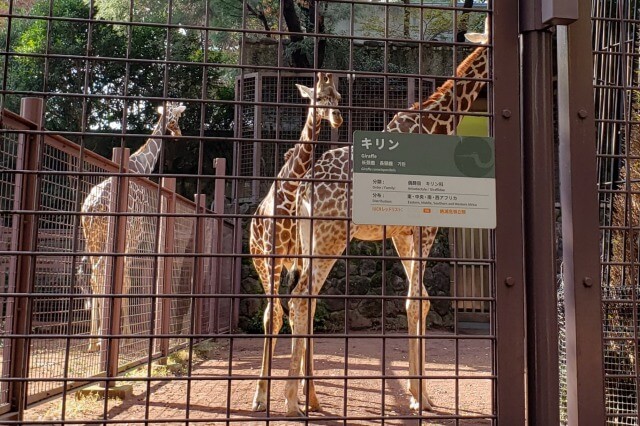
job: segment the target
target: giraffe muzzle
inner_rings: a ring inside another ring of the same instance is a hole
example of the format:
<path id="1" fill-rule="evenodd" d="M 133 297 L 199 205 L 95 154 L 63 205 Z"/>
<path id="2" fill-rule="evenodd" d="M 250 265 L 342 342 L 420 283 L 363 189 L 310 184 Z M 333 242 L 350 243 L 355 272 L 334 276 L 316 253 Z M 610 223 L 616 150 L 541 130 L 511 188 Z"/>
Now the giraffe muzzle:
<path id="1" fill-rule="evenodd" d="M 332 111 L 332 112 L 330 116 L 330 123 L 333 128 L 337 128 L 341 126 L 343 122 L 342 114 L 338 111 Z"/>

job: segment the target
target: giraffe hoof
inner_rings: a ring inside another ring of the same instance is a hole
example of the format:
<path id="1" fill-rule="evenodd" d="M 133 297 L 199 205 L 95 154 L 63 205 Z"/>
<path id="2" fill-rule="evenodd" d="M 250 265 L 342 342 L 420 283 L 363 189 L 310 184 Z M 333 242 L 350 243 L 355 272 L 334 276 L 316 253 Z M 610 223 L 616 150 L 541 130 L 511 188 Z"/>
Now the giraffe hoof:
<path id="1" fill-rule="evenodd" d="M 252 411 L 257 412 L 261 412 L 266 411 L 266 403 L 265 403 L 261 401 L 254 401 L 252 405 Z"/>
<path id="2" fill-rule="evenodd" d="M 305 417 L 305 413 L 299 408 L 296 409 L 287 411 L 286 416 L 287 417 Z"/>
<path id="3" fill-rule="evenodd" d="M 433 403 L 431 401 L 428 397 L 424 397 L 422 403 L 422 410 L 427 411 L 432 411 L 433 407 Z M 417 399 L 412 396 L 410 402 L 410 409 L 414 411 L 420 411 L 420 405 Z"/>
<path id="4" fill-rule="evenodd" d="M 287 411 L 286 416 L 289 417 L 304 417 L 305 413 L 301 410 L 299 404 L 295 404 L 291 405 L 292 404 L 287 403 Z"/>

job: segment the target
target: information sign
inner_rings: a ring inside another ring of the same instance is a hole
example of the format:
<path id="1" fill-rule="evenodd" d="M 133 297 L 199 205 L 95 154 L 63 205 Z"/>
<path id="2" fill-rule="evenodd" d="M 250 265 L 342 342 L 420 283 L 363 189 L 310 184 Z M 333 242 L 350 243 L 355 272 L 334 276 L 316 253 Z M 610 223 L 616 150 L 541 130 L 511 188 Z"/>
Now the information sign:
<path id="1" fill-rule="evenodd" d="M 353 221 L 357 224 L 394 225 L 480 228 L 496 228 L 495 170 L 494 139 L 489 137 L 435 135 L 405 133 L 354 131 Z"/>

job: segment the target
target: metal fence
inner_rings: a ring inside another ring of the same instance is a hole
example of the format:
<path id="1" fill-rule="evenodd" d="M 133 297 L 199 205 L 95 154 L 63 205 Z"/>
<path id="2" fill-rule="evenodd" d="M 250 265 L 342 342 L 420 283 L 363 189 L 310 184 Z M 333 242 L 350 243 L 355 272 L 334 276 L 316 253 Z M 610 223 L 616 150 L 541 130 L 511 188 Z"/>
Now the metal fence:
<path id="1" fill-rule="evenodd" d="M 124 276 L 112 281 L 110 272 L 104 279 L 106 283 L 129 279 L 127 295 L 128 310 L 121 313 L 122 323 L 128 323 L 129 331 L 103 328 L 101 333 L 127 336 L 117 345 L 102 344 L 98 352 L 88 351 L 92 305 L 101 299 L 111 301 L 107 296 L 114 293 L 109 283 L 101 295 L 87 285 L 95 274 L 78 253 L 88 250 L 79 222 L 78 206 L 95 186 L 119 170 L 119 165 L 91 153 L 81 151 L 80 146 L 54 134 L 41 136 L 20 132 L 41 130 L 32 123 L 5 110 L 3 117 L 3 172 L 1 181 L 3 205 L 3 253 L 15 253 L 24 242 L 18 237 L 24 198 L 29 191 L 22 182 L 24 171 L 36 172 L 40 182 L 39 211 L 35 225 L 36 235 L 33 253 L 35 260 L 31 278 L 21 277 L 25 281 L 32 280 L 30 294 L 30 315 L 15 311 L 15 296 L 2 297 L 3 334 L 16 334 L 16 323 L 25 323 L 30 337 L 27 364 L 23 371 L 29 381 L 26 393 L 27 403 L 33 403 L 80 384 L 76 379 L 61 381 L 52 379 L 83 378 L 85 382 L 105 374 L 110 359 L 116 372 L 169 354 L 186 345 L 186 339 L 174 337 L 189 332 L 193 314 L 190 298 L 178 296 L 193 293 L 196 280 L 193 274 L 195 259 L 184 255 L 195 252 L 196 213 L 207 213 L 204 197 L 198 196 L 201 207 L 175 193 L 175 179 L 166 179 L 159 185 L 145 178 L 130 178 L 127 204 L 121 212 L 130 216 L 119 224 L 134 243 L 126 254 Z M 2 254 L 3 294 L 25 292 L 16 286 L 17 254 Z M 234 238 L 232 225 L 203 218 L 201 233 L 203 237 L 222 230 L 230 241 Z M 206 327 L 212 332 L 232 329 L 233 319 L 228 309 L 213 311 L 207 305 L 207 315 L 219 319 L 218 328 L 211 328 L 207 319 Z M 3 338 L 3 378 L 18 375 L 10 361 L 12 339 Z M 40 146 L 42 150 L 40 168 L 32 170 L 25 166 L 24 159 L 37 154 Z M 199 278 L 210 293 L 220 285 L 214 277 L 200 273 Z M 103 325 L 115 313 L 107 303 L 102 302 Z M 7 408 L 9 382 L 2 382 L 3 408 Z M 88 255 L 109 257 L 112 251 L 106 246 L 102 252 Z M 214 248 L 209 245 L 201 253 L 213 253 Z M 208 268 L 219 259 L 207 259 Z M 36 104 L 39 100 L 31 99 L 24 106 Z M 170 303 L 164 311 L 161 305 L 164 300 Z M 157 333 L 165 338 L 148 339 Z M 156 298 L 157 293 L 165 295 L 166 299 Z M 101 216 L 112 222 L 113 217 Z"/>
<path id="2" fill-rule="evenodd" d="M 554 424 L 564 401 L 568 423 L 598 419 L 604 406 L 611 423 L 637 424 L 637 276 L 634 153 L 637 9 L 634 1 L 576 0 L 582 19 L 557 30 L 557 41 L 546 28 L 578 17 L 553 17 L 541 24 L 534 2 L 503 0 L 408 0 L 401 2 L 262 0 L 188 2 L 35 0 L 10 3 L 0 14 L 2 135 L 0 150 L 0 309 L 1 335 L 0 421 L 9 424 L 231 424 L 291 424 L 291 415 L 307 423 L 368 424 Z M 396 226 L 362 226 L 353 222 L 353 143 L 355 130 L 489 136 L 495 141 L 496 230 Z M 595 235 L 595 185 L 591 185 L 595 151 L 578 144 L 593 137 L 590 96 L 590 37 L 585 26 L 588 6 L 592 9 L 595 62 L 603 290 L 602 317 L 598 308 Z M 557 43 L 557 119 L 562 228 L 553 216 L 554 142 L 551 45 Z M 131 151 L 149 136 L 158 105 L 166 107 L 152 134 L 160 142 L 151 171 L 132 173 Z M 564 237 L 561 352 L 566 362 L 558 381 L 556 285 L 555 231 Z M 111 398 L 85 394 L 78 389 L 96 381 Z M 167 112 L 172 103 L 185 104 L 183 117 Z M 84 209 L 94 190 L 99 209 Z M 23 118 L 8 111 L 24 101 Z M 598 382 L 601 351 L 606 384 Z M 115 146 L 112 161 L 97 155 Z M 302 281 L 297 281 L 293 265 L 301 266 Z M 602 323 L 606 342 L 599 348 Z"/>
<path id="3" fill-rule="evenodd" d="M 597 110 L 599 188 L 601 212 L 601 250 L 603 255 L 602 272 L 603 276 L 602 307 L 604 334 L 604 366 L 606 385 L 606 409 L 609 424 L 638 424 L 640 409 L 638 404 L 637 323 L 638 271 L 637 238 L 638 214 L 636 182 L 638 178 L 637 165 L 640 139 L 637 129 L 638 115 L 637 76 L 638 56 L 638 16 L 640 5 L 636 1 L 617 2 L 594 1 L 592 9 L 594 44 L 594 87 Z"/>

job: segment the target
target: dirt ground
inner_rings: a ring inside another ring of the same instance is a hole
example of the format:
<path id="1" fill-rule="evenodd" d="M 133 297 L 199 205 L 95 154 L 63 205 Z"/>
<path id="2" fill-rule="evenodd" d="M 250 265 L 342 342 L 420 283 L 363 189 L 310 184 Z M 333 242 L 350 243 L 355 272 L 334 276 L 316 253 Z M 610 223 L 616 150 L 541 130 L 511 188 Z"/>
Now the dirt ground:
<path id="1" fill-rule="evenodd" d="M 437 332 L 443 339 L 427 340 L 427 375 L 437 377 L 428 380 L 428 391 L 436 406 L 433 412 L 425 412 L 421 420 L 409 408 L 409 397 L 404 376 L 408 373 L 408 344 L 406 338 L 385 338 L 386 351 L 383 368 L 381 337 L 349 338 L 345 347 L 345 339 L 322 337 L 315 339 L 315 360 L 316 388 L 321 407 L 319 412 L 311 413 L 309 424 L 328 425 L 346 424 L 343 420 L 330 417 L 345 416 L 356 418 L 346 421 L 348 425 L 386 424 L 391 425 L 447 425 L 456 423 L 449 416 L 456 415 L 469 417 L 459 422 L 464 425 L 491 424 L 491 419 L 480 417 L 492 415 L 494 386 L 491 378 L 492 350 L 490 341 L 483 339 L 463 339 L 456 342 L 449 334 Z M 145 424 L 164 424 L 181 425 L 185 422 L 159 423 L 152 420 L 181 419 L 202 419 L 195 425 L 223 424 L 228 412 L 234 424 L 251 425 L 267 424 L 265 413 L 254 413 L 251 408 L 256 379 L 259 374 L 262 346 L 261 336 L 234 339 L 231 347 L 229 340 L 216 342 L 210 359 L 194 361 L 192 376 L 206 376 L 205 380 L 186 380 L 186 371 L 152 381 L 148 393 L 145 382 L 133 382 L 133 396 L 124 400 L 107 400 L 106 419 L 129 421 L 128 425 L 144 424 L 139 420 L 150 419 Z M 83 420 L 104 418 L 105 401 L 94 398 L 76 399 L 71 392 L 65 404 L 66 420 Z M 58 398 L 28 409 L 25 420 L 56 420 L 61 418 L 62 401 Z M 284 336 L 278 340 L 271 375 L 286 378 L 291 340 Z M 282 418 L 284 414 L 284 380 L 272 379 L 270 395 L 270 415 Z M 302 424 L 288 419 L 267 423 L 273 425 Z M 383 396 L 380 376 L 384 368 L 386 376 Z M 385 421 L 370 418 L 385 416 Z M 345 349 L 349 355 L 345 364 Z M 229 362 L 231 348 L 231 367 Z"/>

